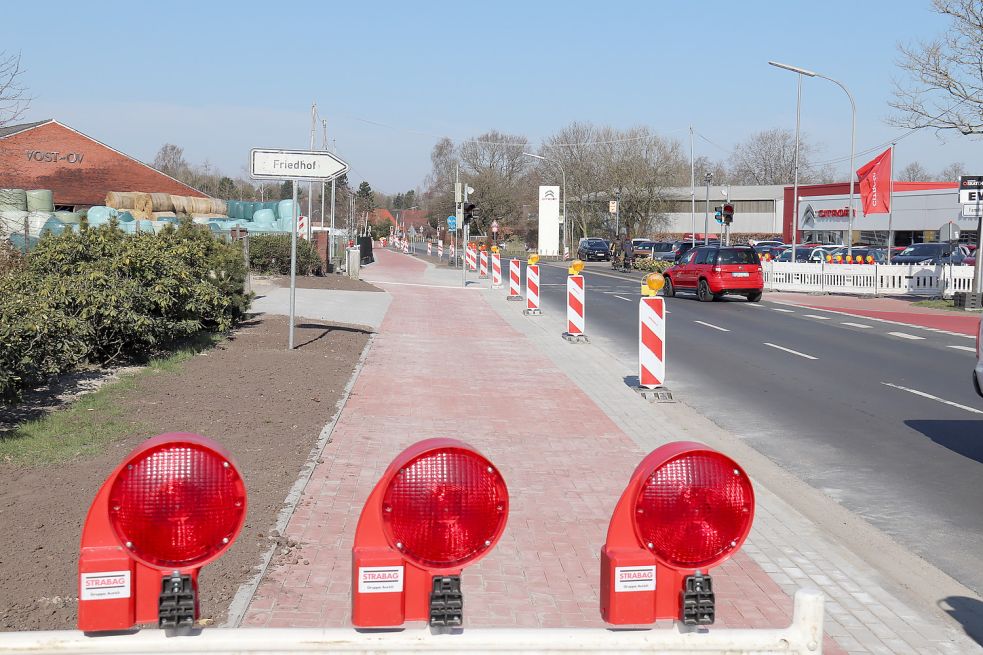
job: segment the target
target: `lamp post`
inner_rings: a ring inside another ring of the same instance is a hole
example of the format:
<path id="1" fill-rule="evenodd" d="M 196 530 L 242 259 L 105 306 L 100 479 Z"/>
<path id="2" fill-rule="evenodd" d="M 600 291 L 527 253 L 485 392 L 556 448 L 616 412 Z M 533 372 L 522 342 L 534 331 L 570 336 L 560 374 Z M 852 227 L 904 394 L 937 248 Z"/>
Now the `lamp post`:
<path id="1" fill-rule="evenodd" d="M 837 80 L 817 72 L 769 60 L 770 65 L 797 73 L 799 77 L 799 96 L 798 103 L 801 104 L 801 76 L 818 77 L 834 83 L 846 93 L 851 105 L 851 148 L 849 178 L 848 234 L 847 239 L 848 255 L 852 257 L 852 237 L 854 217 L 855 163 L 856 107 L 854 97 L 844 84 Z M 797 106 L 796 151 L 796 177 L 798 169 L 798 134 L 799 110 Z M 796 211 L 795 218 L 797 223 L 798 213 L 796 200 Z M 793 235 L 793 258 L 794 256 L 794 233 Z M 798 194 L 796 189 L 796 199 Z"/>
<path id="2" fill-rule="evenodd" d="M 706 196 L 705 213 L 704 246 L 708 245 L 708 235 L 709 227 L 708 223 L 709 201 L 709 189 L 713 176 L 711 172 L 705 172 Z"/>
<path id="3" fill-rule="evenodd" d="M 522 155 L 554 163 L 558 166 L 561 172 L 562 186 L 562 199 L 563 223 L 561 244 L 565 247 L 568 233 L 566 222 L 567 221 L 566 202 L 567 196 L 565 178 L 565 172 L 561 162 L 557 159 L 553 159 L 527 152 L 523 152 Z"/>

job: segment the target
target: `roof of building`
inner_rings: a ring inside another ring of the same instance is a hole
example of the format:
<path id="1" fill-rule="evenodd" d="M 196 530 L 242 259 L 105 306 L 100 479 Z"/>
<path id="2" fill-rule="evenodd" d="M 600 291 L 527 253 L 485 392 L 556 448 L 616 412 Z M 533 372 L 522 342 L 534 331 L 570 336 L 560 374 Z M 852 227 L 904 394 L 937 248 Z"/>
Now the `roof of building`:
<path id="1" fill-rule="evenodd" d="M 394 225 L 396 225 L 396 220 L 388 209 L 381 208 L 377 208 L 371 211 L 377 220 L 386 220 L 390 222 Z"/>
<path id="2" fill-rule="evenodd" d="M 29 123 L 0 127 L 0 139 L 40 126 L 53 121 L 53 119 L 45 119 L 45 120 Z"/>
<path id="3" fill-rule="evenodd" d="M 419 228 L 429 225 L 429 222 L 427 212 L 423 210 L 413 209 L 408 209 L 399 211 L 399 222 L 406 227 L 415 227 Z"/>

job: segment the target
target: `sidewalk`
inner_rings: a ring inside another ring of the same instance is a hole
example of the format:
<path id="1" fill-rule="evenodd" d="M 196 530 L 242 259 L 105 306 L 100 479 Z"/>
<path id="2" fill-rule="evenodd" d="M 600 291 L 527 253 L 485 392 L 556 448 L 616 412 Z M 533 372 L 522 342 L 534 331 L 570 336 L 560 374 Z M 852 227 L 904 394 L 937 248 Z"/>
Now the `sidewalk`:
<path id="1" fill-rule="evenodd" d="M 953 311 L 936 309 L 914 305 L 915 300 L 881 297 L 864 297 L 833 295 L 813 295 L 801 293 L 767 292 L 763 300 L 792 304 L 804 307 L 836 311 L 858 317 L 870 318 L 954 333 L 975 336 L 978 332 L 980 317 L 978 312 Z"/>
<path id="2" fill-rule="evenodd" d="M 452 436 L 471 444 L 498 465 L 509 485 L 512 502 L 508 528 L 494 551 L 463 575 L 466 626 L 578 627 L 601 626 L 598 607 L 599 557 L 611 511 L 637 462 L 658 443 L 700 436 L 666 429 L 686 407 L 642 404 L 591 347 L 568 345 L 542 323 L 522 317 L 517 304 L 504 302 L 505 291 L 461 287 L 461 272 L 438 270 L 414 258 L 382 250 L 363 276 L 387 291 L 393 298 L 357 381 L 285 534 L 300 544 L 290 556 L 273 562 L 244 616 L 243 625 L 311 627 L 350 625 L 350 548 L 362 504 L 393 456 L 412 442 L 432 436 Z M 950 626 L 921 615 L 883 590 L 873 575 L 823 540 L 821 531 L 758 485 L 759 504 L 754 529 L 745 549 L 713 572 L 718 601 L 718 627 L 776 627 L 787 625 L 791 611 L 790 593 L 800 586 L 820 587 L 828 594 L 826 653 L 973 653 L 974 646 Z M 573 380 L 563 361 L 589 366 Z"/>

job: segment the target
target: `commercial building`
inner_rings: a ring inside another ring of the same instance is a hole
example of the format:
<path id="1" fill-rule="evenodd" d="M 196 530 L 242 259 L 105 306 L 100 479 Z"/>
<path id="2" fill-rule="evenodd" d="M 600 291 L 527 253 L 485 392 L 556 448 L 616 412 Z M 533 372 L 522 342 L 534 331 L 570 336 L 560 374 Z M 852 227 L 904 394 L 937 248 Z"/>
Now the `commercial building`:
<path id="1" fill-rule="evenodd" d="M 855 187 L 855 215 L 853 223 L 853 243 L 887 244 L 889 228 L 894 232 L 894 244 L 900 246 L 921 242 L 937 241 L 939 228 L 950 221 L 960 226 L 961 242 L 976 243 L 977 218 L 963 217 L 958 199 L 958 182 L 901 182 L 895 181 L 892 197 L 892 214 L 862 215 L 858 183 Z M 849 183 L 799 186 L 798 242 L 846 243 L 849 226 Z M 792 238 L 794 205 L 793 187 L 788 186 L 784 188 L 783 237 L 787 243 Z"/>
<path id="2" fill-rule="evenodd" d="M 132 191 L 202 197 L 207 196 L 193 188 L 115 149 L 55 120 L 48 120 L 0 128 L 0 188 L 47 189 L 53 191 L 55 209 L 73 210 L 104 204 L 108 191 Z"/>
<path id="3" fill-rule="evenodd" d="M 714 219 L 715 208 L 727 202 L 734 205 L 734 218 L 730 228 L 731 238 L 776 236 L 781 233 L 785 202 L 784 185 L 714 186 L 698 185 L 695 189 L 695 212 L 691 187 L 670 188 L 665 190 L 666 202 L 666 232 L 677 234 L 693 232 L 700 233 L 718 233 L 721 227 Z"/>

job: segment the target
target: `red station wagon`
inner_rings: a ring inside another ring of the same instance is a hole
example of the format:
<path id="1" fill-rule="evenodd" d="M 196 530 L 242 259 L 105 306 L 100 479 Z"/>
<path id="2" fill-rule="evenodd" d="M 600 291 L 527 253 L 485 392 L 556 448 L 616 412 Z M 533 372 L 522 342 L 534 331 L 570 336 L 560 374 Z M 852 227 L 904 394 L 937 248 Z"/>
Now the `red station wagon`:
<path id="1" fill-rule="evenodd" d="M 671 297 L 678 291 L 695 291 L 700 300 L 706 302 L 720 299 L 725 294 L 743 295 L 751 302 L 759 302 L 762 296 L 763 279 L 760 261 L 754 249 L 748 246 L 723 247 L 712 245 L 697 248 L 686 253 L 676 264 L 665 271 L 664 296 Z"/>

